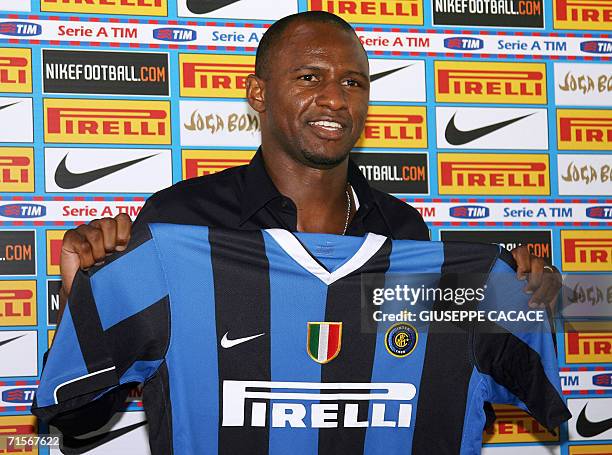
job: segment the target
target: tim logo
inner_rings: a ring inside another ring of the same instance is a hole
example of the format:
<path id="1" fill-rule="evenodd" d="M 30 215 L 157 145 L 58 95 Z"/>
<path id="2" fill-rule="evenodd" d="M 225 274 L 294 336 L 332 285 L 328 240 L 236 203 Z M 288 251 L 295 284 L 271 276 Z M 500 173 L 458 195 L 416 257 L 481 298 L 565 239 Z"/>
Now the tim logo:
<path id="1" fill-rule="evenodd" d="M 484 41 L 478 38 L 453 37 L 444 39 L 444 47 L 449 49 L 462 50 L 481 50 L 484 46 Z"/>
<path id="2" fill-rule="evenodd" d="M 242 381 L 224 380 L 223 385 L 223 398 L 222 427 L 264 427 L 268 425 L 278 428 L 323 428 L 390 427 L 407 428 L 411 426 L 412 406 L 410 402 L 416 396 L 416 387 L 408 383 L 316 383 L 294 382 Z M 371 410 L 367 421 L 358 416 L 361 403 L 367 411 L 369 405 Z M 344 418 L 338 419 L 339 414 Z M 390 409 L 386 409 L 387 403 Z M 246 407 L 250 408 L 247 413 Z"/>
<path id="3" fill-rule="evenodd" d="M 188 29 L 182 28 L 159 28 L 153 30 L 153 37 L 158 40 L 166 41 L 171 42 L 186 42 L 195 40 L 197 38 L 197 34 L 195 30 Z"/>
<path id="4" fill-rule="evenodd" d="M 456 206 L 450 208 L 450 216 L 455 218 L 470 219 L 476 219 L 487 218 L 490 212 L 488 207 L 480 206 L 473 206 L 466 205 L 462 206 Z"/>
<path id="5" fill-rule="evenodd" d="M 612 219 L 612 206 L 596 206 L 594 207 L 588 207 L 586 211 L 586 216 L 590 218 L 601 219 Z"/>
<path id="6" fill-rule="evenodd" d="M 598 54 L 612 54 L 612 41 L 590 40 L 592 41 L 586 41 L 581 43 L 580 46 L 581 51 L 589 53 Z"/>
<path id="7" fill-rule="evenodd" d="M 612 387 L 612 373 L 603 373 L 605 374 L 600 374 L 594 375 L 592 379 L 593 383 L 593 385 L 601 387 Z"/>
<path id="8" fill-rule="evenodd" d="M 3 390 L 1 397 L 1 401 L 6 403 L 19 404 L 31 404 L 34 398 L 36 388 L 17 388 L 13 389 Z"/>
<path id="9" fill-rule="evenodd" d="M 42 33 L 42 29 L 41 25 L 32 23 L 22 22 L 0 22 L 0 35 L 23 37 L 27 37 L 40 35 Z"/>
<path id="10" fill-rule="evenodd" d="M 4 216 L 4 217 L 25 219 L 30 218 L 36 218 L 44 216 L 46 213 L 46 207 L 41 205 L 35 204 L 9 204 L 0 206 L 0 216 Z"/>

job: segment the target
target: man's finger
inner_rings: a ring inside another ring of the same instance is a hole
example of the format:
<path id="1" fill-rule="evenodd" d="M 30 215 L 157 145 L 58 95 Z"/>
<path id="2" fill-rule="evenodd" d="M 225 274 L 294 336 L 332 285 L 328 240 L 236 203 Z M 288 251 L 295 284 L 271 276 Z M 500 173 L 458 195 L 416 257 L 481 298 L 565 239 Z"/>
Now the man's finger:
<path id="1" fill-rule="evenodd" d="M 80 266 L 80 258 L 78 253 L 77 253 L 75 244 L 80 242 L 84 239 L 77 233 L 75 229 L 71 229 L 66 232 L 63 238 L 62 247 L 60 258 L 60 270 L 62 282 L 62 286 L 67 294 L 70 292 L 74 278 Z"/>
<path id="2" fill-rule="evenodd" d="M 115 249 L 118 251 L 122 251 L 126 248 L 131 236 L 131 230 L 132 222 L 129 216 L 123 213 L 116 216 L 115 219 L 117 227 L 116 236 L 116 244 Z"/>
<path id="3" fill-rule="evenodd" d="M 513 249 L 511 252 L 517 264 L 517 278 L 521 280 L 525 279 L 527 274 L 531 272 L 531 256 L 526 246 L 520 246 Z"/>
<path id="4" fill-rule="evenodd" d="M 545 262 L 540 258 L 534 256 L 530 256 L 530 271 L 528 275 L 528 281 L 524 291 L 529 292 L 534 292 L 539 289 L 542 284 L 542 281 L 544 273 L 544 268 Z"/>
<path id="5" fill-rule="evenodd" d="M 98 229 L 102 231 L 103 237 L 103 243 L 106 254 L 112 252 L 115 250 L 117 234 L 117 225 L 116 221 L 112 218 L 103 218 L 101 219 L 97 219 L 89 223 L 90 226 Z"/>
<path id="6" fill-rule="evenodd" d="M 102 262 L 106 256 L 106 252 L 104 247 L 103 232 L 99 229 L 85 224 L 77 227 L 77 232 L 87 240 L 79 244 L 77 250 L 81 259 L 81 267 L 85 269 L 84 260 L 88 260 L 89 256 L 93 257 L 95 263 Z M 86 266 L 89 267 L 94 264 Z"/>

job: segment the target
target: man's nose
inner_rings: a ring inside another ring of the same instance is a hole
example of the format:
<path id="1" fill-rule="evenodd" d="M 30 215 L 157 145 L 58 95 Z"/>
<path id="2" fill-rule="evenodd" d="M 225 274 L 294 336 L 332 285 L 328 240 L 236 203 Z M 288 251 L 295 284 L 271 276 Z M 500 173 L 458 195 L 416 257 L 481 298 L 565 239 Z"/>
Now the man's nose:
<path id="1" fill-rule="evenodd" d="M 342 85 L 336 81 L 328 81 L 328 82 L 320 86 L 320 90 L 316 98 L 316 103 L 318 106 L 327 107 L 330 109 L 335 110 L 345 109 L 347 106 L 347 95 Z"/>

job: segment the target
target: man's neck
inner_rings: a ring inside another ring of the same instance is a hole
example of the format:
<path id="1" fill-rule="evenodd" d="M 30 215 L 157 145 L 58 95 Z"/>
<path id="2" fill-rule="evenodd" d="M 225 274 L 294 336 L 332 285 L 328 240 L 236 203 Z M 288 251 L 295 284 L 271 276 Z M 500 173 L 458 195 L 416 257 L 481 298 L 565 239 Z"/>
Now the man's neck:
<path id="1" fill-rule="evenodd" d="M 297 230 L 303 232 L 319 232 L 339 234 L 344 232 L 347 213 L 347 186 L 348 158 L 337 166 L 327 169 L 317 169 L 298 162 L 283 154 L 275 154 L 269 157 L 264 151 L 263 156 L 266 169 L 278 191 L 293 201 L 297 208 Z M 351 200 L 350 215 L 354 213 L 354 205 Z"/>

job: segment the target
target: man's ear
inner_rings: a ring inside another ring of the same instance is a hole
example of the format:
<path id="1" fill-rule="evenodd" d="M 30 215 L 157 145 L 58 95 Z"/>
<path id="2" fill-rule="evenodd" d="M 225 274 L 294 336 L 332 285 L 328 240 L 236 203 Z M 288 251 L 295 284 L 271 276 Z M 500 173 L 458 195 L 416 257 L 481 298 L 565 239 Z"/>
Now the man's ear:
<path id="1" fill-rule="evenodd" d="M 263 79 L 259 78 L 253 74 L 250 74 L 247 79 L 246 84 L 246 91 L 247 99 L 249 104 L 256 112 L 261 113 L 265 112 L 265 82 Z"/>

